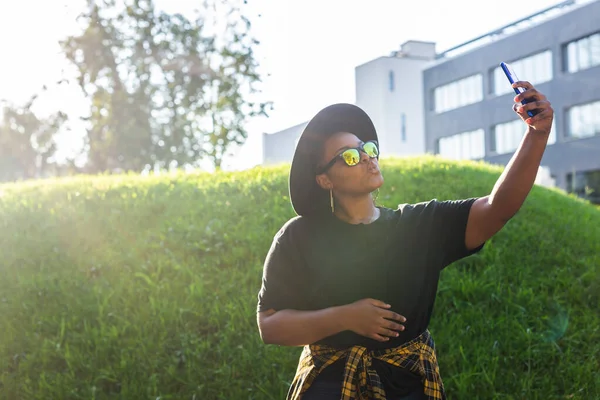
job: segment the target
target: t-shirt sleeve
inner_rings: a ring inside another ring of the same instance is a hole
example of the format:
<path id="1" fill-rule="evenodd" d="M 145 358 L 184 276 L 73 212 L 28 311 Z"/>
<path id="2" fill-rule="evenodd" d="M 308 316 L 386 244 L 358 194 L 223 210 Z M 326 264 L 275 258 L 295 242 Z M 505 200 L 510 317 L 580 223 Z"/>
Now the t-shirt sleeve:
<path id="1" fill-rule="evenodd" d="M 271 309 L 279 310 L 286 309 L 305 309 L 306 305 L 305 299 L 307 275 L 303 268 L 302 259 L 297 241 L 298 237 L 289 226 L 284 226 L 275 236 L 271 246 L 266 256 L 263 268 L 262 284 L 258 296 L 257 312 L 261 312 Z"/>
<path id="2" fill-rule="evenodd" d="M 441 269 L 458 260 L 476 253 L 480 251 L 484 246 L 483 244 L 471 250 L 467 249 L 465 242 L 467 224 L 471 207 L 476 200 L 476 197 L 464 200 L 432 201 L 433 211 L 433 220 L 432 229 L 434 230 L 433 234 L 437 237 L 439 246 L 443 249 L 443 253 Z"/>

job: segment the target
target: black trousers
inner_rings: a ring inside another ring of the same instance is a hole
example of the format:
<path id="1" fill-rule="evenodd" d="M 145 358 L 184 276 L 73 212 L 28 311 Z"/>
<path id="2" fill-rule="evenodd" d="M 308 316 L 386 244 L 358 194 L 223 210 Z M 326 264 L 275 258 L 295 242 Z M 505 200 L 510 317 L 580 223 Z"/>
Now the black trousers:
<path id="1" fill-rule="evenodd" d="M 302 400 L 339 400 L 341 396 L 341 382 L 327 381 L 315 381 L 309 388 L 302 397 Z M 387 397 L 387 400 L 425 400 L 426 398 L 423 392 L 415 391 L 409 395 L 400 397 Z"/>

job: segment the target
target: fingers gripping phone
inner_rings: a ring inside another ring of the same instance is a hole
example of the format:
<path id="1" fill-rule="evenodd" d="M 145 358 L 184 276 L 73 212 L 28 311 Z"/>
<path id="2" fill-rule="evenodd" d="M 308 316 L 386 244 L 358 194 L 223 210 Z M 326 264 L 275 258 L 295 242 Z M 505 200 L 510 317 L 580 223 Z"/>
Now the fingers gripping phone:
<path id="1" fill-rule="evenodd" d="M 504 72 L 508 79 L 511 85 L 519 80 L 514 71 L 509 64 L 501 61 L 500 66 Z M 540 112 L 537 110 L 526 111 L 529 117 L 533 117 L 535 115 Z M 519 87 L 517 88 L 513 88 L 516 94 L 520 94 L 526 90 L 523 88 Z M 530 102 L 532 100 L 523 100 L 520 104 L 524 105 Z"/>

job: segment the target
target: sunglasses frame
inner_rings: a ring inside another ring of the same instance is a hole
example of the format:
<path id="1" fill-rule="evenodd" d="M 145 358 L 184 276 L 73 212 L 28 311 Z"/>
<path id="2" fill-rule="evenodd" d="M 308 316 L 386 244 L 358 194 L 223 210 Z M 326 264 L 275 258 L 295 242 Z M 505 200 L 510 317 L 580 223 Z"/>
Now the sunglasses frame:
<path id="1" fill-rule="evenodd" d="M 348 165 L 343 157 L 344 153 L 349 150 L 357 150 L 360 157 L 360 152 L 367 154 L 370 158 L 375 158 L 379 159 L 380 152 L 379 151 L 379 145 L 377 140 L 371 140 L 362 143 L 357 147 L 349 148 L 345 149 L 329 161 L 326 165 L 321 168 L 317 170 L 317 175 L 322 174 L 329 170 L 339 159 L 343 159 L 345 166 L 352 167 L 357 165 L 361 162 L 353 165 Z M 377 155 L 374 157 L 369 156 L 364 150 L 364 146 L 369 143 L 374 143 L 377 150 Z"/>

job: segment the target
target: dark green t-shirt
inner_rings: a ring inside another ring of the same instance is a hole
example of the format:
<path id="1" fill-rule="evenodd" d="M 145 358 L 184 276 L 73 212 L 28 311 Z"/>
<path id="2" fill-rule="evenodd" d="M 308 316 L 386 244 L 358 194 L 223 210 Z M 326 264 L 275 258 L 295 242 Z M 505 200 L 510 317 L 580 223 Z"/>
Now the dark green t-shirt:
<path id="1" fill-rule="evenodd" d="M 262 284 L 258 297 L 258 311 L 290 309 L 303 310 L 315 310 L 351 303 L 364 298 L 373 298 L 391 304 L 391 310 L 406 317 L 405 329 L 399 336 L 384 343 L 347 331 L 323 339 L 317 343 L 342 348 L 358 345 L 371 349 L 396 347 L 415 338 L 428 327 L 434 304 L 441 270 L 453 262 L 479 251 L 484 245 L 470 251 L 465 247 L 465 233 L 469 212 L 474 199 L 451 201 L 434 201 L 400 205 L 396 210 L 380 207 L 380 218 L 369 224 L 349 224 L 329 213 L 316 217 L 295 217 L 288 221 L 275 236 L 265 260 Z M 388 394 L 404 395 L 420 385 L 420 378 L 408 371 L 374 360 L 374 366 L 381 377 Z M 344 363 L 338 362 L 323 371 L 317 378 L 325 380 L 342 379 Z"/>

